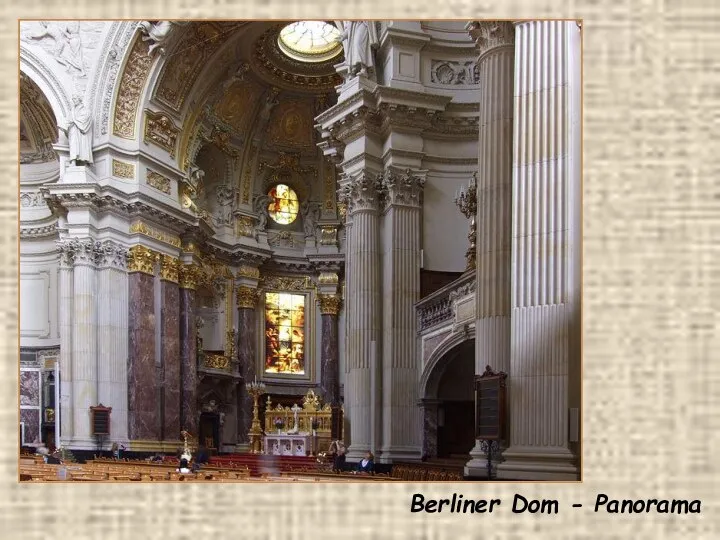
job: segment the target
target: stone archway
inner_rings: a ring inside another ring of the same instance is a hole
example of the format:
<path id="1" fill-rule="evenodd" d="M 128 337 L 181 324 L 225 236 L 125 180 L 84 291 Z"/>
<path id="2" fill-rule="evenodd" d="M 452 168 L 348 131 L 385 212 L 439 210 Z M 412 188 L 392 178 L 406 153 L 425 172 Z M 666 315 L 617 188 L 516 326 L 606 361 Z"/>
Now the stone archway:
<path id="1" fill-rule="evenodd" d="M 473 383 L 475 371 L 474 346 L 475 339 L 468 339 L 454 345 L 435 361 L 423 378 L 422 397 L 420 403 L 423 421 L 423 458 L 448 458 L 454 455 L 467 453 L 472 449 L 474 442 L 474 404 Z"/>

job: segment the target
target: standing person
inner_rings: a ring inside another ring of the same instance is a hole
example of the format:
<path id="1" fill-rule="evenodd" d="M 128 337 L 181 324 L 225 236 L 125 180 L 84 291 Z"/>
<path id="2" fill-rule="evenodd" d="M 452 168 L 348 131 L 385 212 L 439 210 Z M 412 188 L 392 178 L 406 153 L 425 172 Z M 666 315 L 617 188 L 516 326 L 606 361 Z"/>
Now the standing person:
<path id="1" fill-rule="evenodd" d="M 345 465 L 346 457 L 346 449 L 343 441 L 338 439 L 332 442 L 329 449 L 329 453 L 334 456 L 333 463 L 333 471 L 337 473 L 341 473 Z"/>

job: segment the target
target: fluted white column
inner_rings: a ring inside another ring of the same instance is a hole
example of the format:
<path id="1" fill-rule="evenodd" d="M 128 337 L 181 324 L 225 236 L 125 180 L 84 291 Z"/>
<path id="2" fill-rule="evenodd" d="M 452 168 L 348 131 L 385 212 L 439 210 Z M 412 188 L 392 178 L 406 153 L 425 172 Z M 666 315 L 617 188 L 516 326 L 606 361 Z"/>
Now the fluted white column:
<path id="1" fill-rule="evenodd" d="M 505 462 L 498 467 L 498 477 L 512 479 L 547 479 L 570 480 L 579 478 L 574 444 L 569 441 L 568 426 L 569 408 L 579 406 L 580 340 L 580 125 L 580 30 L 575 22 L 553 21 L 522 22 L 516 26 L 515 103 L 515 133 L 513 167 L 512 309 L 509 408 L 511 419 L 510 447 L 504 454 Z"/>
<path id="2" fill-rule="evenodd" d="M 381 460 L 387 462 L 392 460 L 417 459 L 421 458 L 421 411 L 417 404 L 419 378 L 416 347 L 417 333 L 417 321 L 414 307 L 420 296 L 421 203 L 426 171 L 397 170 L 387 169 L 383 179 L 383 186 L 386 193 L 386 208 L 383 218 L 383 282 L 388 289 L 384 290 L 383 299 L 382 394 L 382 437 Z"/>
<path id="3" fill-rule="evenodd" d="M 74 429 L 73 448 L 95 448 L 95 441 L 91 434 L 91 426 L 90 407 L 98 404 L 97 399 L 97 345 L 96 260 L 98 253 L 98 245 L 93 239 L 84 239 L 77 242 L 75 251 L 73 276 L 74 290 L 72 350 L 72 361 Z"/>
<path id="4" fill-rule="evenodd" d="M 352 216 L 349 247 L 352 264 L 347 267 L 352 294 L 352 311 L 348 311 L 348 388 L 345 394 L 349 406 L 351 442 L 348 452 L 348 460 L 360 459 L 371 449 L 377 427 L 375 409 L 372 405 L 373 387 L 377 388 L 378 382 L 372 374 L 373 362 L 379 358 L 378 349 L 381 324 L 381 301 L 379 226 L 379 187 L 376 173 L 361 172 L 344 185 L 341 192 L 348 205 L 348 211 Z"/>
<path id="5" fill-rule="evenodd" d="M 511 209 L 513 122 L 514 27 L 510 22 L 484 21 L 471 23 L 468 28 L 478 47 L 480 54 L 478 61 L 481 82 L 479 120 L 479 167 L 477 176 L 476 259 L 477 286 L 476 291 L 475 373 L 481 375 L 488 365 L 496 372 L 508 372 L 510 368 L 510 314 L 511 234 L 512 230 Z M 467 464 L 466 473 L 473 476 L 486 476 L 486 457 L 478 441 L 471 452 L 471 461 Z"/>
<path id="6" fill-rule="evenodd" d="M 57 243 L 60 250 L 59 281 L 59 322 L 60 344 L 60 375 L 59 388 L 60 396 L 59 405 L 60 413 L 56 421 L 60 423 L 60 444 L 67 447 L 73 436 L 73 414 L 72 349 L 74 298 L 74 279 L 73 274 L 74 250 L 72 241 L 64 240 Z"/>
<path id="7" fill-rule="evenodd" d="M 101 246 L 100 259 L 97 272 L 97 346 L 98 372 L 98 403 L 112 407 L 110 430 L 112 441 L 126 441 L 128 436 L 127 403 L 128 399 L 127 384 L 128 328 L 128 282 L 126 269 L 127 249 L 111 241 L 104 241 Z"/>

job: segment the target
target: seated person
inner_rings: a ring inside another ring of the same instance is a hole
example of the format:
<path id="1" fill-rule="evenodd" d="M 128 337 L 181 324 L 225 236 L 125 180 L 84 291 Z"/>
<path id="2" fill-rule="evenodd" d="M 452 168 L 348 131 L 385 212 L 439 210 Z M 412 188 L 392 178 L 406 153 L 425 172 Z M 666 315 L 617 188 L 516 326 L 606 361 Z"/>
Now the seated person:
<path id="1" fill-rule="evenodd" d="M 374 472 L 374 457 L 371 452 L 367 452 L 366 457 L 359 462 L 358 465 L 357 472 L 373 474 Z"/>
<path id="2" fill-rule="evenodd" d="M 155 455 L 150 458 L 150 462 L 157 463 L 161 463 L 164 461 L 164 457 L 160 453 L 156 453 Z"/>
<path id="3" fill-rule="evenodd" d="M 180 460 L 179 467 L 179 468 L 175 471 L 181 473 L 186 474 L 191 472 L 191 470 L 189 466 L 189 462 L 187 458 L 183 456 Z"/>
<path id="4" fill-rule="evenodd" d="M 51 464 L 62 464 L 62 461 L 59 452 L 55 452 L 46 456 L 46 463 Z"/>

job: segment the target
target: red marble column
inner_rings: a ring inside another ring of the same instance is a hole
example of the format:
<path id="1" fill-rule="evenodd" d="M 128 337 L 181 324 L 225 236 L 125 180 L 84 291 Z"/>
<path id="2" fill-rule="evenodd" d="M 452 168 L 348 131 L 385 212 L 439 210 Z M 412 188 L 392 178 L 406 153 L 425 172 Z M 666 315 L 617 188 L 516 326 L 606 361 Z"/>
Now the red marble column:
<path id="1" fill-rule="evenodd" d="M 197 437 L 198 424 L 197 407 L 197 337 L 195 293 L 197 270 L 193 265 L 180 266 L 179 283 L 179 332 L 180 358 L 179 362 L 181 386 L 180 397 L 180 424 L 181 430 L 185 430 Z"/>
<path id="2" fill-rule="evenodd" d="M 256 379 L 256 343 L 257 339 L 256 320 L 256 309 L 258 297 L 258 290 L 245 286 L 240 286 L 237 290 L 238 320 L 238 342 L 237 347 L 240 372 L 244 382 L 239 386 L 237 394 L 238 398 L 238 441 L 242 444 L 249 443 L 248 433 L 252 425 L 253 411 L 253 398 L 246 392 L 245 384 Z"/>
<path id="3" fill-rule="evenodd" d="M 333 406 L 339 405 L 340 401 L 338 341 L 338 316 L 341 304 L 341 297 L 334 295 L 319 295 L 318 302 L 321 313 L 322 324 L 321 343 L 321 391 L 324 402 Z"/>
<path id="4" fill-rule="evenodd" d="M 164 395 L 163 426 L 162 438 L 175 440 L 180 439 L 181 381 L 180 351 L 180 329 L 179 316 L 180 306 L 178 281 L 179 277 L 179 266 L 178 261 L 175 257 L 164 256 L 162 260 L 161 273 L 161 289 L 162 307 L 161 330 L 161 356 L 164 376 L 162 382 Z"/>
<path id="5" fill-rule="evenodd" d="M 143 246 L 135 246 L 129 250 L 128 276 L 129 292 L 129 317 L 128 326 L 129 336 L 128 359 L 128 432 L 130 440 L 159 440 L 160 425 L 157 413 L 155 347 L 155 338 L 156 320 L 154 308 L 154 266 L 156 254 Z"/>

